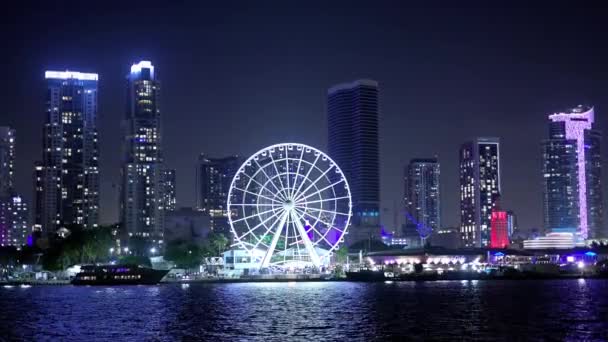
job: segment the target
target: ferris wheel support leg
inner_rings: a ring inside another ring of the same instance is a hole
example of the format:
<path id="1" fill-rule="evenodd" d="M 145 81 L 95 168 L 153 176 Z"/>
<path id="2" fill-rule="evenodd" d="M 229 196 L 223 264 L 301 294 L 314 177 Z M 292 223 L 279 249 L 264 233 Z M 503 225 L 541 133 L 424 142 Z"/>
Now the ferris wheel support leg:
<path id="1" fill-rule="evenodd" d="M 304 227 L 299 219 L 296 214 L 292 212 L 292 219 L 295 223 L 299 233 L 311 258 L 312 263 L 317 267 L 321 267 L 321 263 L 319 257 L 316 252 L 312 243 Z"/>
<path id="2" fill-rule="evenodd" d="M 273 254 L 286 222 L 289 215 L 289 213 L 285 212 L 282 217 L 276 228 L 273 238 L 269 247 L 262 261 L 260 268 L 264 268 L 267 267 Z"/>

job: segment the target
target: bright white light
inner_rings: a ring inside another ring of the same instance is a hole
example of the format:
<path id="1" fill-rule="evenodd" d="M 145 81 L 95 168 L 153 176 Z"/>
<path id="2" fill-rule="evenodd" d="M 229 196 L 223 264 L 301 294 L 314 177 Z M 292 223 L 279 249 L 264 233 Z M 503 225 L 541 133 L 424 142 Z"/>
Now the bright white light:
<path id="1" fill-rule="evenodd" d="M 129 250 L 129 248 L 128 247 L 124 247 L 123 250 L 124 252 L 128 252 Z"/>
<path id="2" fill-rule="evenodd" d="M 567 258 L 567 262 L 571 263 L 575 261 L 575 258 L 572 256 L 568 256 Z"/>
<path id="3" fill-rule="evenodd" d="M 259 249 L 265 251 L 259 267 L 291 264 L 295 263 L 299 267 L 310 265 L 318 267 L 327 263 L 333 251 L 343 239 L 350 222 L 352 205 L 350 191 L 347 181 L 339 167 L 325 153 L 306 145 L 294 143 L 285 143 L 270 146 L 258 151 L 245 161 L 235 174 L 229 190 L 227 204 L 231 229 L 237 244 L 242 248 L 249 251 Z"/>
<path id="4" fill-rule="evenodd" d="M 145 68 L 150 69 L 150 74 L 153 78 L 154 72 L 154 67 L 150 61 L 140 61 L 140 62 L 131 66 L 131 74 L 137 74 L 141 72 L 141 70 Z"/>
<path id="5" fill-rule="evenodd" d="M 150 249 L 150 253 L 155 254 L 157 250 L 155 249 L 157 248 L 153 247 Z"/>
<path id="6" fill-rule="evenodd" d="M 585 267 L 585 266 L 584 262 L 580 261 L 579 261 L 577 265 L 579 269 L 580 268 L 581 269 Z"/>
<path id="7" fill-rule="evenodd" d="M 115 249 L 112 247 L 113 248 L 109 248 L 109 253 L 111 253 L 109 254 L 114 253 Z"/>
<path id="8" fill-rule="evenodd" d="M 68 79 L 87 80 L 98 81 L 98 74 L 94 73 L 86 73 L 66 71 L 45 71 L 45 79 Z"/>

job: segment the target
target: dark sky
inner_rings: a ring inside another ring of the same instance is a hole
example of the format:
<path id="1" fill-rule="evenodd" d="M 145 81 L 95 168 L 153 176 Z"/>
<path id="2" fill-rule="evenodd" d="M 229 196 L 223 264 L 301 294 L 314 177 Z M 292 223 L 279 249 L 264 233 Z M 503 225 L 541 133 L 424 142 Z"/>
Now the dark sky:
<path id="1" fill-rule="evenodd" d="M 102 221 L 116 222 L 120 155 L 120 121 L 124 114 L 126 90 L 125 77 L 131 64 L 144 58 L 152 61 L 162 82 L 162 103 L 165 161 L 178 172 L 178 206 L 191 206 L 194 202 L 194 164 L 199 152 L 220 156 L 237 153 L 247 155 L 267 145 L 285 141 L 303 142 L 326 150 L 326 89 L 333 84 L 360 78 L 373 78 L 381 83 L 380 141 L 382 205 L 388 209 L 383 221 L 391 226 L 393 208 L 401 198 L 403 167 L 410 158 L 438 156 L 441 162 L 443 217 L 444 225 L 458 225 L 458 149 L 461 142 L 476 136 L 497 136 L 501 138 L 503 206 L 517 211 L 522 228 L 542 226 L 542 209 L 540 165 L 540 140 L 546 136 L 546 114 L 582 103 L 595 104 L 599 129 L 605 130 L 608 107 L 608 47 L 606 35 L 608 12 L 602 8 L 581 8 L 554 2 L 527 7 L 524 1 L 517 7 L 483 8 L 466 1 L 433 2 L 433 7 L 405 7 L 405 1 L 317 1 L 266 1 L 222 2 L 223 7 L 206 6 L 204 1 L 160 3 L 121 1 L 104 8 L 102 1 L 29 3 L 18 9 L 3 8 L 0 25 L 2 44 L 0 59 L 2 67 L 0 124 L 17 128 L 17 189 L 31 199 L 33 162 L 41 157 L 41 135 L 44 116 L 44 70 L 51 69 L 99 73 L 99 114 L 102 173 Z"/>

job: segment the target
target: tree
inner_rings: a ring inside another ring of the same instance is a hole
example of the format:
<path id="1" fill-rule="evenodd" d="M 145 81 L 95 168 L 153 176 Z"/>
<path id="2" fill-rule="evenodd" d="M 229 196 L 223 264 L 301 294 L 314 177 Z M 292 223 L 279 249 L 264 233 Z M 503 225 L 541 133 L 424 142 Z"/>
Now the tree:
<path id="1" fill-rule="evenodd" d="M 199 266 L 202 260 L 203 256 L 203 252 L 199 246 L 193 243 L 180 240 L 176 240 L 168 243 L 165 249 L 164 258 L 175 263 L 178 267 L 183 268 L 193 268 Z"/>
<path id="2" fill-rule="evenodd" d="M 218 251 L 216 256 L 221 256 L 222 252 L 224 252 L 225 251 L 227 247 L 229 242 L 225 235 L 224 234 L 212 232 L 213 233 L 209 233 L 208 237 L 207 237 L 210 244 L 213 248 L 214 251 Z"/>
<path id="3" fill-rule="evenodd" d="M 349 251 L 348 252 L 348 247 L 344 244 L 338 249 L 337 249 L 335 254 L 336 256 L 336 262 L 339 263 L 346 263 Z"/>
<path id="4" fill-rule="evenodd" d="M 109 260 L 109 250 L 113 243 L 111 227 L 101 227 L 93 229 L 85 229 L 81 226 L 77 225 L 72 225 L 67 228 L 71 232 L 66 238 L 54 237 L 50 239 L 50 247 L 45 252 L 43 259 L 43 267 L 48 270 L 62 270 L 75 264 L 82 264 L 99 262 L 103 262 Z"/>

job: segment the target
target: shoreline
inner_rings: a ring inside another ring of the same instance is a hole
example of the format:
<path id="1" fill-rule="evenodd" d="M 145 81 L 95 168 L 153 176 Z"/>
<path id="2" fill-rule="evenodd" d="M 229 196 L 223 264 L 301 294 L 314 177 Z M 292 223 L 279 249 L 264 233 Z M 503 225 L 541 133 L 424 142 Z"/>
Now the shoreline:
<path id="1" fill-rule="evenodd" d="M 608 279 L 608 275 L 528 275 L 524 276 L 483 276 L 461 277 L 444 277 L 422 276 L 415 276 L 388 278 L 362 279 L 336 278 L 309 278 L 305 279 L 273 278 L 221 278 L 195 279 L 180 281 L 162 281 L 154 285 L 189 284 L 218 284 L 241 283 L 296 283 L 313 282 L 317 283 L 322 282 L 362 282 L 369 283 L 392 282 L 426 282 L 441 281 L 486 280 L 492 281 L 501 280 L 519 281 L 534 280 L 565 280 L 588 279 Z M 0 281 L 0 286 L 61 286 L 72 285 L 69 280 L 55 280 L 51 281 Z M 92 286 L 124 286 L 122 285 L 89 285 Z"/>

